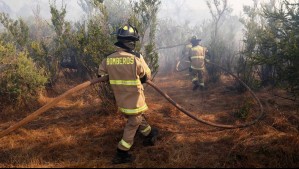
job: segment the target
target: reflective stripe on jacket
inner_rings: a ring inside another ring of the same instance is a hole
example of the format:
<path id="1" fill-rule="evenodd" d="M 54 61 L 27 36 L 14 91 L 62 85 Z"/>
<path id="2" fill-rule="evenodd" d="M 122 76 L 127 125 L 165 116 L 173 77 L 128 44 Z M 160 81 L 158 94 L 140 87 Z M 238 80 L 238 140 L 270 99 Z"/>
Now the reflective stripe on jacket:
<path id="1" fill-rule="evenodd" d="M 120 111 L 127 115 L 135 115 L 140 113 L 148 109 L 145 101 L 145 97 L 143 92 L 144 90 L 143 86 L 140 81 L 140 77 L 141 78 L 146 75 L 149 79 L 151 75 L 151 72 L 148 66 L 145 62 L 142 56 L 138 57 L 131 53 L 126 52 L 120 49 L 118 51 L 108 56 L 107 59 L 104 59 L 99 67 L 99 70 L 98 74 L 100 75 L 109 74 L 109 81 L 115 96 L 116 100 L 118 106 Z"/>
<path id="2" fill-rule="evenodd" d="M 191 68 L 197 70 L 204 70 L 205 68 L 204 62 L 205 56 L 205 48 L 201 46 L 197 45 L 197 46 L 192 47 L 189 52 L 189 58 L 191 62 Z"/>

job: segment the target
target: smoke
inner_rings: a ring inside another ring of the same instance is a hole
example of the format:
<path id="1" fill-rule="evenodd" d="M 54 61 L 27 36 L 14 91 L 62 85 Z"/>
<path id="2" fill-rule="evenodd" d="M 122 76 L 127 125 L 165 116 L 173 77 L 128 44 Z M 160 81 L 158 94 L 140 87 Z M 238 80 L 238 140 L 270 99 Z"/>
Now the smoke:
<path id="1" fill-rule="evenodd" d="M 159 18 L 170 18 L 177 21 L 179 23 L 184 23 L 188 22 L 194 24 L 204 21 L 202 20 L 210 19 L 210 14 L 206 4 L 206 0 L 161 0 L 162 5 L 159 14 Z M 28 0 L 24 1 L 18 0 L 0 0 L 0 12 L 10 13 L 11 17 L 17 18 L 20 17 L 28 17 L 34 14 L 32 11 L 38 4 L 41 9 L 41 16 L 46 19 L 51 18 L 49 4 L 49 0 Z M 58 6 L 63 2 L 67 5 L 67 19 L 74 21 L 75 20 L 79 20 L 84 13 L 80 6 L 78 5 L 77 0 L 66 0 L 62 1 L 58 1 L 56 2 Z M 229 5 L 233 8 L 233 14 L 238 15 L 242 12 L 243 5 L 248 5 L 254 2 L 251 0 L 244 0 L 240 1 L 232 0 L 228 0 Z M 129 2 L 128 0 L 125 1 Z"/>
<path id="2" fill-rule="evenodd" d="M 4 2 L 0 0 L 0 12 L 8 13 L 12 13 L 12 11 L 10 7 Z"/>
<path id="3" fill-rule="evenodd" d="M 212 0 L 161 0 L 161 6 L 159 10 L 158 17 L 157 37 L 156 47 L 160 47 L 185 43 L 191 36 L 196 35 L 202 39 L 202 44 L 207 47 L 210 43 L 211 39 L 211 32 L 212 27 L 210 27 L 212 19 L 210 11 L 207 4 L 207 1 L 215 2 Z M 0 12 L 9 13 L 11 17 L 15 19 L 20 18 L 26 19 L 33 15 L 33 11 L 39 7 L 40 11 L 40 15 L 43 19 L 48 20 L 51 18 L 50 8 L 50 4 L 55 2 L 58 10 L 63 3 L 65 3 L 67 12 L 66 17 L 67 20 L 74 22 L 81 20 L 86 13 L 79 4 L 80 0 L 25 0 L 0 0 Z M 249 5 L 253 4 L 253 0 L 244 0 L 240 1 L 234 0 L 228 0 L 228 6 L 232 9 L 229 18 L 226 18 L 227 22 L 223 24 L 219 32 L 222 36 L 218 39 L 225 41 L 232 46 L 238 45 L 238 41 L 240 41 L 242 33 L 241 30 L 242 25 L 238 21 L 238 17 L 242 16 L 243 5 Z M 104 0 L 109 13 L 109 21 L 113 23 L 124 22 L 127 20 L 131 7 L 129 4 L 130 0 Z M 183 47 L 161 50 L 159 52 L 161 62 L 165 62 L 165 65 L 169 65 L 170 62 L 175 60 L 175 58 L 180 57 Z M 230 47 L 232 50 L 234 47 Z"/>
<path id="4" fill-rule="evenodd" d="M 206 1 L 210 1 L 212 0 L 162 0 L 162 4 L 159 15 L 159 18 L 170 18 L 181 24 L 189 23 L 193 25 L 198 24 L 204 21 L 204 20 L 208 20 L 211 19 L 211 15 L 207 6 L 207 5 Z M 249 5 L 253 4 L 253 0 L 244 0 L 240 1 L 232 0 L 228 0 L 228 4 L 232 9 L 232 15 L 241 15 L 243 10 L 243 5 Z"/>
<path id="5" fill-rule="evenodd" d="M 0 0 L 0 12 L 4 12 L 9 14 L 12 18 L 27 18 L 31 16 L 33 16 L 33 11 L 38 5 L 40 9 L 41 14 L 40 12 L 41 17 L 47 20 L 51 18 L 49 0 L 28 0 L 24 1 L 16 0 Z M 66 18 L 71 21 L 75 21 L 80 19 L 80 17 L 84 14 L 82 10 L 75 0 L 66 0 L 62 1 L 56 1 L 57 6 L 60 7 L 62 3 L 66 4 L 67 8 L 67 13 Z M 54 3 L 54 1 L 50 1 L 50 3 Z"/>

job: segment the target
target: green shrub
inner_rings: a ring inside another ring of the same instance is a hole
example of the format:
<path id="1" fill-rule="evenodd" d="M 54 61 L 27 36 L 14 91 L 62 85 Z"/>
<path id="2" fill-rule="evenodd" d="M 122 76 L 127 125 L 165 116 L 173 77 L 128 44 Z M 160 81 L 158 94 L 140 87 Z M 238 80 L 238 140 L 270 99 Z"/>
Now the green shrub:
<path id="1" fill-rule="evenodd" d="M 0 42 L 0 91 L 1 100 L 5 99 L 5 102 L 12 103 L 17 103 L 25 99 L 30 99 L 37 94 L 38 91 L 44 88 L 45 83 L 47 82 L 47 78 L 43 69 L 37 68 L 31 58 L 29 58 L 27 52 L 16 52 L 14 45 L 10 44 L 5 44 L 2 42 Z"/>

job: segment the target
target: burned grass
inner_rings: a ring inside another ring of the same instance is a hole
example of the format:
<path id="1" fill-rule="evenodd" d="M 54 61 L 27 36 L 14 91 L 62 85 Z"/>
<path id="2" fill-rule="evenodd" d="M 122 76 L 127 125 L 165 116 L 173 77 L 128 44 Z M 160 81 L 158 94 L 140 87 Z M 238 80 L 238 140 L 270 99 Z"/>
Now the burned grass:
<path id="1" fill-rule="evenodd" d="M 160 130 L 157 145 L 153 147 L 143 147 L 142 143 L 143 137 L 137 133 L 131 153 L 137 158 L 132 164 L 112 165 L 111 160 L 115 154 L 117 142 L 121 139 L 124 125 L 126 120 L 120 113 L 106 105 L 103 112 L 102 102 L 92 88 L 80 92 L 60 103 L 57 107 L 50 110 L 34 121 L 0 140 L 0 167 L 41 168 L 45 167 L 100 168 L 167 168 L 174 168 L 205 167 L 210 168 L 219 167 L 223 168 L 252 167 L 290 167 L 295 168 L 299 167 L 299 157 L 298 110 L 292 102 L 272 96 L 267 90 L 258 93 L 265 107 L 266 116 L 260 122 L 247 128 L 227 130 L 211 127 L 198 123 L 176 109 L 150 87 L 146 87 L 146 97 L 149 108 L 146 114 L 147 121 Z M 184 76 L 185 72 L 169 75 L 159 74 L 154 82 L 171 96 L 176 101 L 199 117 L 215 122 L 231 124 L 232 123 L 241 123 L 252 120 L 258 112 L 257 104 L 252 104 L 249 96 L 235 92 L 230 92 L 227 87 L 232 82 L 227 79 L 223 85 L 211 84 L 206 92 L 193 92 L 188 76 Z M 30 113 L 28 109 L 21 109 L 12 113 L 7 113 L 1 120 L 0 128 L 2 130 L 13 124 Z M 39 105 L 43 105 L 56 95 L 68 89 L 67 86 L 62 87 L 56 86 L 60 91 L 55 94 L 45 94 L 40 98 L 40 102 L 30 108 L 34 110 Z M 244 118 L 234 115 L 238 112 L 247 111 L 248 115 Z"/>

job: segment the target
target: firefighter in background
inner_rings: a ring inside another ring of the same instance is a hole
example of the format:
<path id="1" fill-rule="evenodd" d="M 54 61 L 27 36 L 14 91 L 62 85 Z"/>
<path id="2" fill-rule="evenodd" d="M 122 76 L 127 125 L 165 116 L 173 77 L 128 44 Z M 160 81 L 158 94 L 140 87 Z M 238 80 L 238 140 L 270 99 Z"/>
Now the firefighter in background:
<path id="1" fill-rule="evenodd" d="M 192 47 L 192 43 L 190 42 L 190 38 L 188 41 L 188 44 L 184 46 L 183 50 L 182 51 L 182 55 L 177 57 L 176 60 L 176 67 L 178 70 L 179 64 L 186 64 L 184 63 L 189 62 L 188 55 L 189 57 L 189 51 Z M 189 71 L 190 72 L 191 72 L 190 68 Z"/>
<path id="2" fill-rule="evenodd" d="M 100 63 L 98 75 L 103 76 L 108 75 L 110 84 L 112 88 L 119 109 L 127 119 L 122 138 L 117 145 L 117 152 L 112 162 L 116 164 L 132 162 L 134 159 L 132 155 L 128 153 L 134 142 L 134 138 L 137 130 L 146 137 L 143 142 L 143 146 L 152 146 L 154 145 L 158 135 L 158 131 L 156 128 L 152 128 L 147 122 L 143 114 L 148 108 L 148 107 L 145 101 L 144 90 L 142 83 L 145 83 L 151 76 L 151 71 L 144 60 L 142 55 L 133 51 L 135 48 L 136 43 L 139 39 L 138 30 L 130 25 L 125 25 L 118 29 L 117 36 L 117 41 L 114 45 L 118 47 L 117 51 L 111 54 Z"/>
<path id="3" fill-rule="evenodd" d="M 207 49 L 199 45 L 199 43 L 201 40 L 202 39 L 197 39 L 196 35 L 191 38 L 192 47 L 189 51 L 189 59 L 191 63 L 191 69 L 193 77 L 192 82 L 194 86 L 193 85 L 193 90 L 195 90 L 199 88 L 199 86 L 201 90 L 203 90 L 205 86 L 204 80 L 205 66 L 205 57 L 207 50 Z"/>
<path id="4" fill-rule="evenodd" d="M 188 58 L 189 55 L 189 51 L 192 47 L 192 43 L 188 43 L 188 44 L 184 46 L 184 48 L 182 52 L 182 56 L 180 60 L 182 60 L 184 58 Z"/>

